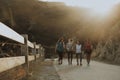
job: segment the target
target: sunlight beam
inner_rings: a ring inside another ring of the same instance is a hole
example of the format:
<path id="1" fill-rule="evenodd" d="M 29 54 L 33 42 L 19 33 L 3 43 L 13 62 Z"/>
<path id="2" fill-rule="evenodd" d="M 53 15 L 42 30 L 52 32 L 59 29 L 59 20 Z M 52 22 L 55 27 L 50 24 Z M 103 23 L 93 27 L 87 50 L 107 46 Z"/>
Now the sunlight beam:
<path id="1" fill-rule="evenodd" d="M 120 2 L 120 0 L 41 0 L 43 1 L 56 2 L 63 2 L 67 5 L 70 6 L 77 6 L 91 9 L 93 12 L 103 15 L 107 14 L 111 9 L 114 5 Z"/>

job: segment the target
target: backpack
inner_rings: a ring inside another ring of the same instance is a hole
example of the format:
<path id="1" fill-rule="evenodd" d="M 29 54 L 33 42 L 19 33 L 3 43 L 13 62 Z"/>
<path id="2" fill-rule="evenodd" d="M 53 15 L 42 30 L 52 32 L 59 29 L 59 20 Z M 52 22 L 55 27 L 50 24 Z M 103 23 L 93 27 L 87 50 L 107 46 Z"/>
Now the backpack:
<path id="1" fill-rule="evenodd" d="M 86 44 L 85 47 L 85 52 L 87 53 L 91 53 L 92 49 L 91 44 Z"/>
<path id="2" fill-rule="evenodd" d="M 57 51 L 62 52 L 64 51 L 63 43 L 62 42 L 58 42 L 57 45 Z"/>

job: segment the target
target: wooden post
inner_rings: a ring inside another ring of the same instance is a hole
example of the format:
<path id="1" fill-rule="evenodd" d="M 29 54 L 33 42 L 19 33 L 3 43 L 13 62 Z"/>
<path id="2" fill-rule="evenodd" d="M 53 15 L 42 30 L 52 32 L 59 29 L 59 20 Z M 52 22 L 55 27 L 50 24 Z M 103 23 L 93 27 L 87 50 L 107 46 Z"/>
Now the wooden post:
<path id="1" fill-rule="evenodd" d="M 21 49 L 21 56 L 23 56 L 23 54 L 22 49 L 23 45 L 20 45 Z"/>
<path id="2" fill-rule="evenodd" d="M 45 48 L 43 48 L 43 61 L 45 58 Z"/>
<path id="3" fill-rule="evenodd" d="M 34 50 L 35 62 L 37 59 L 36 54 L 37 56 L 36 51 L 36 42 L 34 42 Z"/>
<path id="4" fill-rule="evenodd" d="M 44 56 L 45 58 L 44 53 L 44 49 L 45 48 L 41 47 L 41 56 L 43 62 L 44 60 Z"/>
<path id="5" fill-rule="evenodd" d="M 38 48 L 39 58 L 41 58 L 41 44 L 39 44 L 39 50 Z"/>
<path id="6" fill-rule="evenodd" d="M 24 36 L 23 34 L 25 45 L 25 51 L 24 52 L 26 65 L 27 69 L 26 67 L 27 77 L 29 74 L 29 65 L 28 54 L 29 56 L 28 47 L 28 42 L 27 44 L 28 39 L 28 35 L 26 33 Z"/>

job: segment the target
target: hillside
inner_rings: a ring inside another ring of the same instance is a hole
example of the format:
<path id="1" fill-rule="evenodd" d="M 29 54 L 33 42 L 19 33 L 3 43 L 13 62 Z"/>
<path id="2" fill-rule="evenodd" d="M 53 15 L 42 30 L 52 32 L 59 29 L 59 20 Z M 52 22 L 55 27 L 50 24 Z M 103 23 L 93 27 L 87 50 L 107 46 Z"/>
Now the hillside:
<path id="1" fill-rule="evenodd" d="M 107 60 L 112 61 L 118 63 L 120 62 L 120 53 L 119 55 L 120 49 L 120 41 L 119 43 L 120 37 L 119 38 L 120 32 L 120 17 L 119 12 L 120 4 L 119 4 L 111 10 L 111 12 L 108 16 L 104 17 L 92 14 L 91 16 L 91 12 L 89 9 L 83 8 L 73 7 L 67 6 L 63 3 L 51 2 L 44 2 L 36 0 L 0 0 L 0 21 L 7 25 L 16 31 L 21 34 L 28 34 L 29 36 L 30 41 L 35 41 L 38 43 L 42 43 L 42 45 L 49 46 L 54 46 L 59 37 L 63 36 L 64 37 L 67 39 L 67 38 L 72 37 L 76 37 L 81 40 L 84 41 L 85 39 L 89 39 L 93 42 L 95 50 L 95 56 L 98 58 Z"/>
<path id="2" fill-rule="evenodd" d="M 79 26 L 81 18 L 80 11 L 82 15 L 83 14 L 85 13 L 83 12 L 87 12 L 83 9 L 77 9 L 73 7 L 69 7 L 64 5 L 64 3 L 59 3 L 53 2 L 49 3 L 47 2 L 43 2 L 35 0 L 0 0 L 0 11 L 1 15 L 0 17 L 0 21 L 6 24 L 18 32 L 22 34 L 26 33 L 27 34 L 31 37 L 28 37 L 33 41 L 38 41 L 36 42 L 44 43 L 46 45 L 51 45 L 55 43 L 59 37 L 67 35 L 69 32 L 71 33 L 75 31 L 76 29 L 75 27 Z M 79 14 L 77 13 L 78 11 L 79 13 Z"/>

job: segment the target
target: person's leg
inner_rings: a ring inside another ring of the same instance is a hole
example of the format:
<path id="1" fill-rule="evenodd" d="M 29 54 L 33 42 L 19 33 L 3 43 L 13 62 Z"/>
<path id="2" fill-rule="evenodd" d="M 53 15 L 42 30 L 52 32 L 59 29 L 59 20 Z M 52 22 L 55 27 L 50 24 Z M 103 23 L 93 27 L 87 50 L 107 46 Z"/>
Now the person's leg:
<path id="1" fill-rule="evenodd" d="M 68 56 L 68 64 L 70 64 L 70 52 L 67 52 Z"/>
<path id="2" fill-rule="evenodd" d="M 61 63 L 62 65 L 63 57 L 63 51 L 61 54 Z"/>
<path id="3" fill-rule="evenodd" d="M 88 66 L 90 64 L 91 54 L 90 52 L 88 55 Z"/>
<path id="4" fill-rule="evenodd" d="M 89 67 L 89 52 L 87 51 L 85 51 L 87 64 Z"/>
<path id="5" fill-rule="evenodd" d="M 72 50 L 70 54 L 71 54 L 71 63 L 72 65 L 73 54 Z"/>
<path id="6" fill-rule="evenodd" d="M 76 52 L 76 57 L 77 65 L 79 65 L 78 58 L 78 54 Z"/>
<path id="7" fill-rule="evenodd" d="M 58 52 L 58 64 L 60 64 L 60 52 Z"/>
<path id="8" fill-rule="evenodd" d="M 80 53 L 79 57 L 80 55 L 80 65 L 82 65 L 82 53 Z"/>
<path id="9" fill-rule="evenodd" d="M 88 53 L 86 53 L 86 56 L 87 64 L 89 64 L 88 57 Z"/>
<path id="10" fill-rule="evenodd" d="M 90 59 L 91 54 L 89 53 L 86 54 L 87 59 L 87 63 L 89 67 Z"/>

